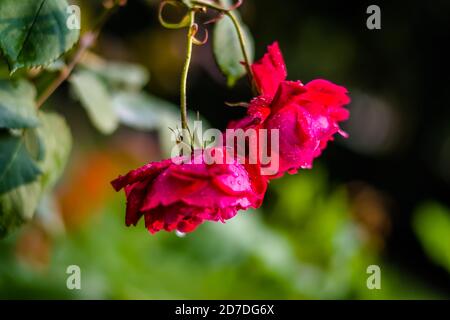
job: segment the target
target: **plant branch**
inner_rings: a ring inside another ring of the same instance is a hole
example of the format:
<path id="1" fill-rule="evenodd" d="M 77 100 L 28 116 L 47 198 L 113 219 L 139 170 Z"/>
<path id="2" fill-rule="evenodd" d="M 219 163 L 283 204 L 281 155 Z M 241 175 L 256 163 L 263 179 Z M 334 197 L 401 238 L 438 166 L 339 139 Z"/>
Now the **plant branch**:
<path id="1" fill-rule="evenodd" d="M 102 14 L 98 19 L 91 31 L 86 32 L 81 38 L 79 42 L 79 46 L 72 59 L 69 64 L 62 69 L 59 74 L 41 94 L 38 99 L 36 104 L 38 109 L 45 103 L 48 99 L 70 75 L 75 67 L 76 67 L 83 57 L 86 51 L 92 47 L 96 41 L 99 35 L 102 28 L 111 15 L 115 12 L 120 5 L 124 5 L 125 2 L 116 1 L 113 6 L 107 7 L 104 10 Z"/>

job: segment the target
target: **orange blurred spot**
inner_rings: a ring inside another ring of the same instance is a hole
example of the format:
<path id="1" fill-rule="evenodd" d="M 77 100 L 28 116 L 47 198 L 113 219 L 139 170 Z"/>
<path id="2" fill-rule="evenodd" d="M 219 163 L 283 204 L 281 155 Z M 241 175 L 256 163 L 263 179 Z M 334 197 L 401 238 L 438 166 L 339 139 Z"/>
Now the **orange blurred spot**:
<path id="1" fill-rule="evenodd" d="M 81 225 L 94 214 L 98 212 L 101 207 L 114 192 L 110 185 L 110 181 L 119 173 L 121 167 L 116 160 L 113 154 L 106 152 L 97 152 L 86 155 L 68 170 L 68 177 L 64 185 L 59 193 L 59 200 L 61 207 L 62 215 L 66 226 L 69 230 L 77 227 Z"/>

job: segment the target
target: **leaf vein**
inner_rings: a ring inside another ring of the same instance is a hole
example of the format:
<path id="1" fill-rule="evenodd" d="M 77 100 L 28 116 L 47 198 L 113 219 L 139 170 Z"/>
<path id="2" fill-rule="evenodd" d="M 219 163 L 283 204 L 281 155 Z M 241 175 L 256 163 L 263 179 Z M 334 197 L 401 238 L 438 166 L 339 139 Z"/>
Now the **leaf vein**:
<path id="1" fill-rule="evenodd" d="M 27 32 L 21 47 L 16 60 L 19 61 L 25 46 L 28 41 L 28 40 L 40 14 L 44 5 L 47 0 L 42 0 L 42 1 L 30 26 Z"/>
<path id="2" fill-rule="evenodd" d="M 2 181 L 5 176 L 11 168 L 20 151 L 20 149 L 22 145 L 23 142 L 22 139 L 19 139 L 19 140 L 12 156 L 9 162 L 5 168 L 5 169 L 0 177 L 0 182 Z"/>

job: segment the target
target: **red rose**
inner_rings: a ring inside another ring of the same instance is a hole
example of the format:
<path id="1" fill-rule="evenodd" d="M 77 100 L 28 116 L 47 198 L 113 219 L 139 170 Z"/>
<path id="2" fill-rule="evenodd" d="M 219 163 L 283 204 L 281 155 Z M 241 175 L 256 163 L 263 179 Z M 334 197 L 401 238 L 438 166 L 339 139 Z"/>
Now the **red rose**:
<path id="1" fill-rule="evenodd" d="M 114 180 L 112 184 L 117 192 L 124 187 L 127 199 L 126 220 L 127 225 L 136 225 L 140 218 L 144 215 L 146 227 L 151 233 L 155 233 L 163 229 L 169 231 L 191 232 L 205 220 L 218 221 L 222 222 L 235 216 L 238 210 L 260 207 L 268 183 L 260 175 L 257 167 L 250 165 L 242 165 L 227 157 L 225 149 L 209 149 L 210 153 L 222 156 L 225 164 L 206 164 L 203 153 L 192 156 L 189 163 L 180 163 L 184 158 L 176 158 L 148 164 Z"/>
<path id="2" fill-rule="evenodd" d="M 294 173 L 300 168 L 311 168 L 313 159 L 319 156 L 335 133 L 347 136 L 339 127 L 339 122 L 348 119 L 349 111 L 342 107 L 350 102 L 346 88 L 334 84 L 326 80 L 314 80 L 305 85 L 298 81 L 286 81 L 287 74 L 285 63 L 277 42 L 268 47 L 268 51 L 261 60 L 254 63 L 252 69 L 256 83 L 261 92 L 261 96 L 254 98 L 249 105 L 247 118 L 233 122 L 228 127 L 235 129 L 279 129 L 279 173 L 270 178 L 282 176 L 285 172 Z"/>

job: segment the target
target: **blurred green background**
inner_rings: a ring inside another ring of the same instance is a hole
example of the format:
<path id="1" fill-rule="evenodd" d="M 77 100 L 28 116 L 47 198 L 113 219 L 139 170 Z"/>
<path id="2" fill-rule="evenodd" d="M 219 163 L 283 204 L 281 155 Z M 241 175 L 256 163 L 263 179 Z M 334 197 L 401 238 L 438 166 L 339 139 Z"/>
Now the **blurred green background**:
<path id="1" fill-rule="evenodd" d="M 257 58 L 265 52 L 265 46 L 278 39 L 284 53 L 290 78 L 306 82 L 315 78 L 324 78 L 348 87 L 352 98 L 350 119 L 343 127 L 351 136 L 331 144 L 312 169 L 271 183 L 263 207 L 255 211 L 242 212 L 226 224 L 206 223 L 193 233 L 182 237 L 169 233 L 149 234 L 141 223 L 135 229 L 124 226 L 125 196 L 114 193 L 108 182 L 118 175 L 138 166 L 167 156 L 170 122 L 177 119 L 178 84 L 183 61 L 185 31 L 165 30 L 157 21 L 157 1 L 130 0 L 107 24 L 87 65 L 101 59 L 138 64 L 137 78 L 149 71 L 150 80 L 140 101 L 131 101 L 122 95 L 121 106 L 132 105 L 141 111 L 142 131 L 122 125 L 113 135 L 102 135 L 95 130 L 67 85 L 61 87 L 46 107 L 64 114 L 73 130 L 74 148 L 69 165 L 54 197 L 46 199 L 32 222 L 0 242 L 0 298 L 133 299 L 411 299 L 450 298 L 450 111 L 447 97 L 449 78 L 442 70 L 447 60 L 444 39 L 448 35 L 450 3 L 442 1 L 430 3 L 380 2 L 383 29 L 374 31 L 366 29 L 366 9 L 369 4 L 362 1 L 294 1 L 246 0 L 240 11 L 254 38 Z M 229 120 L 242 116 L 246 111 L 224 106 L 224 102 L 247 101 L 251 94 L 244 78 L 233 88 L 228 88 L 216 65 L 209 44 L 195 49 L 188 90 L 190 110 L 197 111 L 214 127 L 223 129 Z M 81 7 L 83 28 L 88 28 L 100 10 L 101 1 L 77 1 Z M 82 290 L 68 290 L 66 268 L 70 265 L 81 266 Z M 378 265 L 381 269 L 381 290 L 369 290 L 366 285 L 368 265 Z M 107 65 L 111 77 L 119 70 Z"/>

